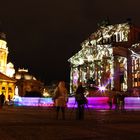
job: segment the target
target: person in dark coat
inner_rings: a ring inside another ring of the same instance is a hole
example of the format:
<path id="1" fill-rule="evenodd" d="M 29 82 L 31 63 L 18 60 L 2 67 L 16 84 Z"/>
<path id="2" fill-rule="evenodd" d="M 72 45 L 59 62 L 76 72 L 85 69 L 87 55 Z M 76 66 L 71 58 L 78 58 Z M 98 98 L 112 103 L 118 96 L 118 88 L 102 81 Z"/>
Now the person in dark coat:
<path id="1" fill-rule="evenodd" d="M 119 97 L 119 101 L 120 109 L 123 110 L 124 110 L 125 106 L 125 94 L 124 93 L 120 93 Z"/>
<path id="2" fill-rule="evenodd" d="M 119 108 L 119 94 L 116 90 L 115 96 L 114 94 L 113 102 L 115 106 L 115 110 L 118 110 Z"/>
<path id="3" fill-rule="evenodd" d="M 85 119 L 84 118 L 84 113 L 85 105 L 87 102 L 87 100 L 84 94 L 85 92 L 85 88 L 81 85 L 83 84 L 79 83 L 78 87 L 77 87 L 75 95 L 75 99 L 77 103 L 77 104 L 76 119 L 79 120 Z"/>
<path id="4" fill-rule="evenodd" d="M 107 102 L 109 106 L 110 111 L 111 110 L 113 105 L 113 99 L 112 95 L 109 95 L 108 101 Z"/>
<path id="5" fill-rule="evenodd" d="M 0 108 L 2 108 L 4 104 L 5 100 L 5 95 L 2 93 L 0 96 Z"/>

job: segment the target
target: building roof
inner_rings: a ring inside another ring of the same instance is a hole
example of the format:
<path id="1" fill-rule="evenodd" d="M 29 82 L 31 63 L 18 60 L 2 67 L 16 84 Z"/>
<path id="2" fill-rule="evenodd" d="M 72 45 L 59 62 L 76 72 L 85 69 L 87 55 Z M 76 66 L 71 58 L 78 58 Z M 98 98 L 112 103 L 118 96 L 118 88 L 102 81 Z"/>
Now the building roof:
<path id="1" fill-rule="evenodd" d="M 140 45 L 139 41 L 140 35 L 140 28 L 138 28 L 134 26 L 135 30 L 132 30 L 131 32 L 133 32 L 137 30 L 137 34 L 134 36 L 130 35 L 130 34 L 131 26 L 128 22 L 124 23 L 118 24 L 103 26 L 101 26 L 84 41 L 82 42 L 81 46 L 81 50 L 79 51 L 74 55 L 70 58 L 68 60 L 72 65 L 76 66 L 84 64 L 84 62 L 91 62 L 97 60 L 102 59 L 102 57 L 111 57 L 113 52 L 121 54 L 119 53 L 121 52 L 116 50 L 120 49 L 121 50 L 123 54 L 122 56 L 127 56 L 127 53 L 128 52 L 122 50 L 130 49 L 128 50 L 131 51 L 132 55 L 137 54 L 134 56 L 140 57 Z M 123 53 L 125 52 L 125 54 Z M 104 55 L 108 55 L 106 56 Z"/>
<path id="2" fill-rule="evenodd" d="M 4 74 L 0 72 L 0 81 L 15 82 L 16 82 L 16 80 L 12 78 L 11 78 Z"/>
<path id="3" fill-rule="evenodd" d="M 36 81 L 37 80 L 33 75 L 29 74 L 28 70 L 26 69 L 19 69 L 18 72 L 15 73 L 14 76 L 16 80 L 22 80 L 20 79 L 25 80 L 32 80 Z"/>

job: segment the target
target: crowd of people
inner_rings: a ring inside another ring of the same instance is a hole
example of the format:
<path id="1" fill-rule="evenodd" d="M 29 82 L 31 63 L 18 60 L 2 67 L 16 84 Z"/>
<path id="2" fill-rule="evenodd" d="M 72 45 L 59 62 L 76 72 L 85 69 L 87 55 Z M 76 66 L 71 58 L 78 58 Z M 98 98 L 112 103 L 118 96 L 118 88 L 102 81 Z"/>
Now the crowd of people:
<path id="1" fill-rule="evenodd" d="M 65 120 L 65 113 L 67 105 L 68 99 L 68 91 L 66 87 L 66 85 L 64 81 L 60 81 L 56 87 L 54 91 L 53 102 L 54 100 L 54 105 L 56 109 L 56 119 L 59 119 L 60 117 L 60 113 L 62 119 Z M 76 119 L 79 120 L 83 120 L 84 118 L 85 106 L 88 105 L 88 101 L 85 95 L 86 90 L 85 89 L 82 85 L 79 81 L 78 86 L 75 92 L 75 101 L 77 106 L 76 111 Z M 115 110 L 124 110 L 125 108 L 125 100 L 124 100 L 126 96 L 124 93 L 116 91 L 114 89 L 109 93 L 107 102 L 109 106 L 110 111 L 115 105 Z M 5 100 L 5 97 L 3 93 L 1 94 L 0 95 L 0 108 L 2 108 L 4 104 Z"/>
<path id="2" fill-rule="evenodd" d="M 125 100 L 126 94 L 121 92 L 115 91 L 113 89 L 113 94 L 112 91 L 110 94 L 109 92 L 108 104 L 110 109 L 112 109 L 113 105 L 115 106 L 115 110 L 124 110 L 125 108 Z"/>
<path id="3" fill-rule="evenodd" d="M 54 95 L 53 99 L 54 101 L 54 105 L 56 109 L 56 119 L 59 119 L 60 117 L 60 110 L 61 112 L 63 121 L 65 118 L 65 110 L 68 100 L 68 92 L 64 81 L 60 81 L 58 84 L 58 85 L 54 91 Z M 88 102 L 85 96 L 85 89 L 79 81 L 78 86 L 75 92 L 75 100 L 77 105 L 76 112 L 76 119 L 79 120 L 83 120 L 84 118 L 85 106 L 88 105 Z M 126 96 L 124 93 L 116 91 L 113 88 L 112 92 L 110 92 L 108 96 L 108 101 L 107 101 L 110 111 L 115 105 L 115 110 L 124 110 L 125 108 L 125 100 L 124 100 Z"/>

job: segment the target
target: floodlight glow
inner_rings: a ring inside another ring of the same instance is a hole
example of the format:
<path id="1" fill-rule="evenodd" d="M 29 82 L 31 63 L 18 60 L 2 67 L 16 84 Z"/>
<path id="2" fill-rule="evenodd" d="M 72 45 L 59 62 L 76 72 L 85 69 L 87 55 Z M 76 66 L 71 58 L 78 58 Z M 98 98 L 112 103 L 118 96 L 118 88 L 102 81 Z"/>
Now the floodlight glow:
<path id="1" fill-rule="evenodd" d="M 99 90 L 104 91 L 106 90 L 106 87 L 104 86 L 99 86 Z"/>

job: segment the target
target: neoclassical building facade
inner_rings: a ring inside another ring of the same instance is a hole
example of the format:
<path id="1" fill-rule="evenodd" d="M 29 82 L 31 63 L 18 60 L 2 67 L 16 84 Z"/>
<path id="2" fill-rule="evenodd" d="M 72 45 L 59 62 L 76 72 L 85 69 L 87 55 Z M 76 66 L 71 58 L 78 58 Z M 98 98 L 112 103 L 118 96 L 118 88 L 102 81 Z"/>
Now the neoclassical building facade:
<path id="1" fill-rule="evenodd" d="M 78 52 L 68 60 L 70 63 L 71 68 L 70 77 L 70 87 L 71 93 L 75 91 L 75 89 L 77 86 L 78 82 L 82 82 L 85 86 L 88 84 L 94 85 L 99 87 L 103 86 L 109 91 L 115 88 L 115 90 L 120 91 L 128 91 L 135 88 L 139 88 L 140 86 L 140 28 L 136 26 L 129 22 L 125 22 L 125 23 L 116 24 L 110 25 L 112 24 L 106 24 L 100 25 L 98 29 L 87 38 L 81 45 L 81 50 Z"/>
<path id="2" fill-rule="evenodd" d="M 24 96 L 26 92 L 33 91 L 37 91 L 42 93 L 43 87 L 43 83 L 35 78 L 35 77 L 28 73 L 28 70 L 22 69 L 20 69 L 16 72 L 14 68 L 14 66 L 11 62 L 7 63 L 8 53 L 9 53 L 8 50 L 6 39 L 6 35 L 2 32 L 0 32 L 0 94 L 4 94 L 7 101 L 11 99 L 16 95 L 17 96 Z"/>
<path id="3" fill-rule="evenodd" d="M 5 34 L 2 32 L 0 32 L 0 95 L 2 92 L 5 96 L 6 100 L 8 100 L 10 99 L 14 96 L 15 90 L 16 81 L 13 77 L 12 79 L 14 73 L 15 73 L 14 65 L 10 62 L 7 64 L 8 50 Z"/>

